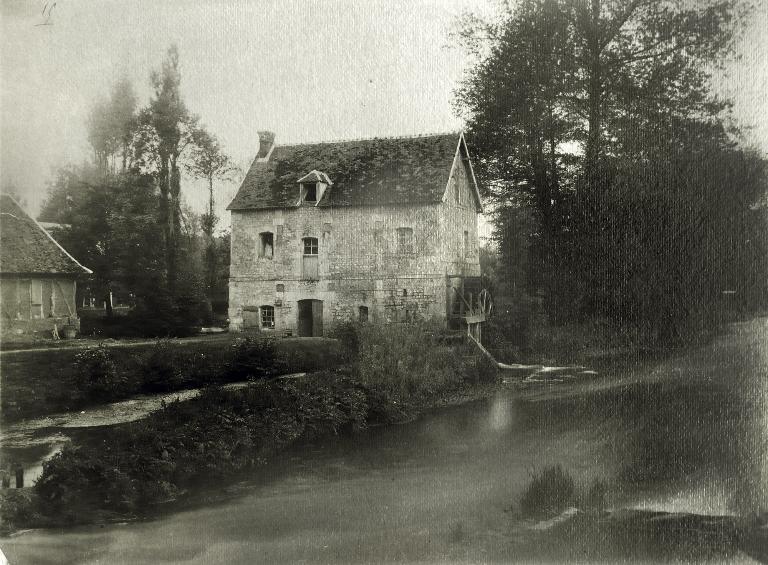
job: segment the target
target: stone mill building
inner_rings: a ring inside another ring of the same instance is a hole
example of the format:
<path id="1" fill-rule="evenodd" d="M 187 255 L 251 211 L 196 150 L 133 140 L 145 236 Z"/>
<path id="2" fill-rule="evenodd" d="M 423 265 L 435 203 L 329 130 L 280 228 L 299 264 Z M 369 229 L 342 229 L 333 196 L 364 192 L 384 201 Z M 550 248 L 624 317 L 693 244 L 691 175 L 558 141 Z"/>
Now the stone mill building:
<path id="1" fill-rule="evenodd" d="M 230 329 L 259 329 L 280 335 L 321 336 L 338 321 L 353 320 L 388 323 L 437 318 L 458 330 L 477 300 L 480 287 L 478 216 L 482 207 L 466 141 L 461 133 L 290 145 L 275 145 L 273 133 L 259 132 L 259 151 L 230 207 L 232 218 L 231 263 L 229 291 Z"/>

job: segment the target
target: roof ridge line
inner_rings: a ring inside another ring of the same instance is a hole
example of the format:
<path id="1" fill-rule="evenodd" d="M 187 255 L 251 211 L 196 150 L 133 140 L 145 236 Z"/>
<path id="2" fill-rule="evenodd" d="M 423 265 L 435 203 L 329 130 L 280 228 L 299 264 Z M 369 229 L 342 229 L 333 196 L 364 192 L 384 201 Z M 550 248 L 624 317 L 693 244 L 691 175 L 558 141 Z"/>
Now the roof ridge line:
<path id="1" fill-rule="evenodd" d="M 432 137 L 447 135 L 459 135 L 463 133 L 463 130 L 454 130 L 452 131 L 447 131 L 427 133 L 403 135 L 382 136 L 378 136 L 354 138 L 342 138 L 329 140 L 288 143 L 284 144 L 275 142 L 274 146 L 285 147 L 292 147 L 304 145 L 318 145 L 342 143 L 349 142 L 368 141 L 379 140 L 412 139 Z"/>

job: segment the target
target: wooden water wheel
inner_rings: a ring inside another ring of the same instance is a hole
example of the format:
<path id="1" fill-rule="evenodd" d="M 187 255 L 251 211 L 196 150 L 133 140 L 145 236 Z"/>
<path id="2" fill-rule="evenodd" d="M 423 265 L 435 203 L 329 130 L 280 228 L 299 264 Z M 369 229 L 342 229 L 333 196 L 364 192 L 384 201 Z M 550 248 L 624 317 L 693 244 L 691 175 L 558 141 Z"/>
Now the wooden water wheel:
<path id="1" fill-rule="evenodd" d="M 484 288 L 480 292 L 478 296 L 478 305 L 481 313 L 485 315 L 486 318 L 489 318 L 492 312 L 493 308 L 493 300 L 491 294 L 488 290 Z"/>

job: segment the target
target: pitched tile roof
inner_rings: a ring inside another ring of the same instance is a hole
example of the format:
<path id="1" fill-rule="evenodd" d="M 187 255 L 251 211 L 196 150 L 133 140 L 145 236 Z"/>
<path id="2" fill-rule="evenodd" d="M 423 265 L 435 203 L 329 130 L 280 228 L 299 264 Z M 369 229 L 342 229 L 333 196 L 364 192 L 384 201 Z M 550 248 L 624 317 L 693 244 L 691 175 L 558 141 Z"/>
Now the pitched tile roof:
<path id="1" fill-rule="evenodd" d="M 324 193 L 317 206 L 343 206 L 405 204 L 440 202 L 444 194 L 460 139 L 460 133 L 451 133 L 413 137 L 385 138 L 324 143 L 275 146 L 268 160 L 258 158 L 254 160 L 237 194 L 227 209 L 237 210 L 293 207 L 298 204 L 299 194 L 298 180 L 314 170 L 327 174 L 333 184 Z"/>
<path id="2" fill-rule="evenodd" d="M 0 274 L 68 274 L 73 275 L 92 272 L 79 263 L 67 252 L 31 217 L 9 196 L 2 194 L 0 198 Z"/>

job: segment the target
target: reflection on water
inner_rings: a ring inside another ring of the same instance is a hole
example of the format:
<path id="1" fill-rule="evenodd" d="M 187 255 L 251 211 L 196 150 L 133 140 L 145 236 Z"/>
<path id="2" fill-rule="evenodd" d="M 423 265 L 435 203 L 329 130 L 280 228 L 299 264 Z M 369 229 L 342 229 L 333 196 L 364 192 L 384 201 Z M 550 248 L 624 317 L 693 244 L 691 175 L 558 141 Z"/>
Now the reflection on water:
<path id="1" fill-rule="evenodd" d="M 709 346 L 655 366 L 638 367 L 618 376 L 602 368 L 606 379 L 598 388 L 575 382 L 516 393 L 435 412 L 407 425 L 370 430 L 350 437 L 333 438 L 293 449 L 237 489 L 239 496 L 220 503 L 168 515 L 146 523 L 78 529 L 63 535 L 57 532 L 31 532 L 2 542 L 12 563 L 160 563 L 179 562 L 288 563 L 513 562 L 522 559 L 521 545 L 527 531 L 511 508 L 530 479 L 531 470 L 559 463 L 584 484 L 597 476 L 609 482 L 612 506 L 718 515 L 743 515 L 768 510 L 767 486 L 768 426 L 768 324 L 763 320 L 736 327 L 733 334 Z M 679 559 L 678 534 L 667 535 L 681 524 L 654 521 L 656 530 L 641 543 L 626 534 L 635 530 L 635 516 L 629 516 L 630 529 L 614 532 L 600 524 L 583 524 L 562 539 L 530 545 L 526 560 L 569 560 L 565 542 L 588 538 L 622 546 L 621 559 L 658 559 L 663 553 L 643 554 L 650 546 L 669 543 L 669 559 Z M 711 552 L 704 547 L 695 558 L 740 562 L 737 554 Z M 692 549 L 700 541 L 689 532 L 685 539 Z"/>
<path id="2" fill-rule="evenodd" d="M 498 395 L 491 404 L 488 414 L 487 426 L 489 430 L 497 432 L 503 431 L 507 429 L 512 425 L 513 404 L 502 396 Z"/>

